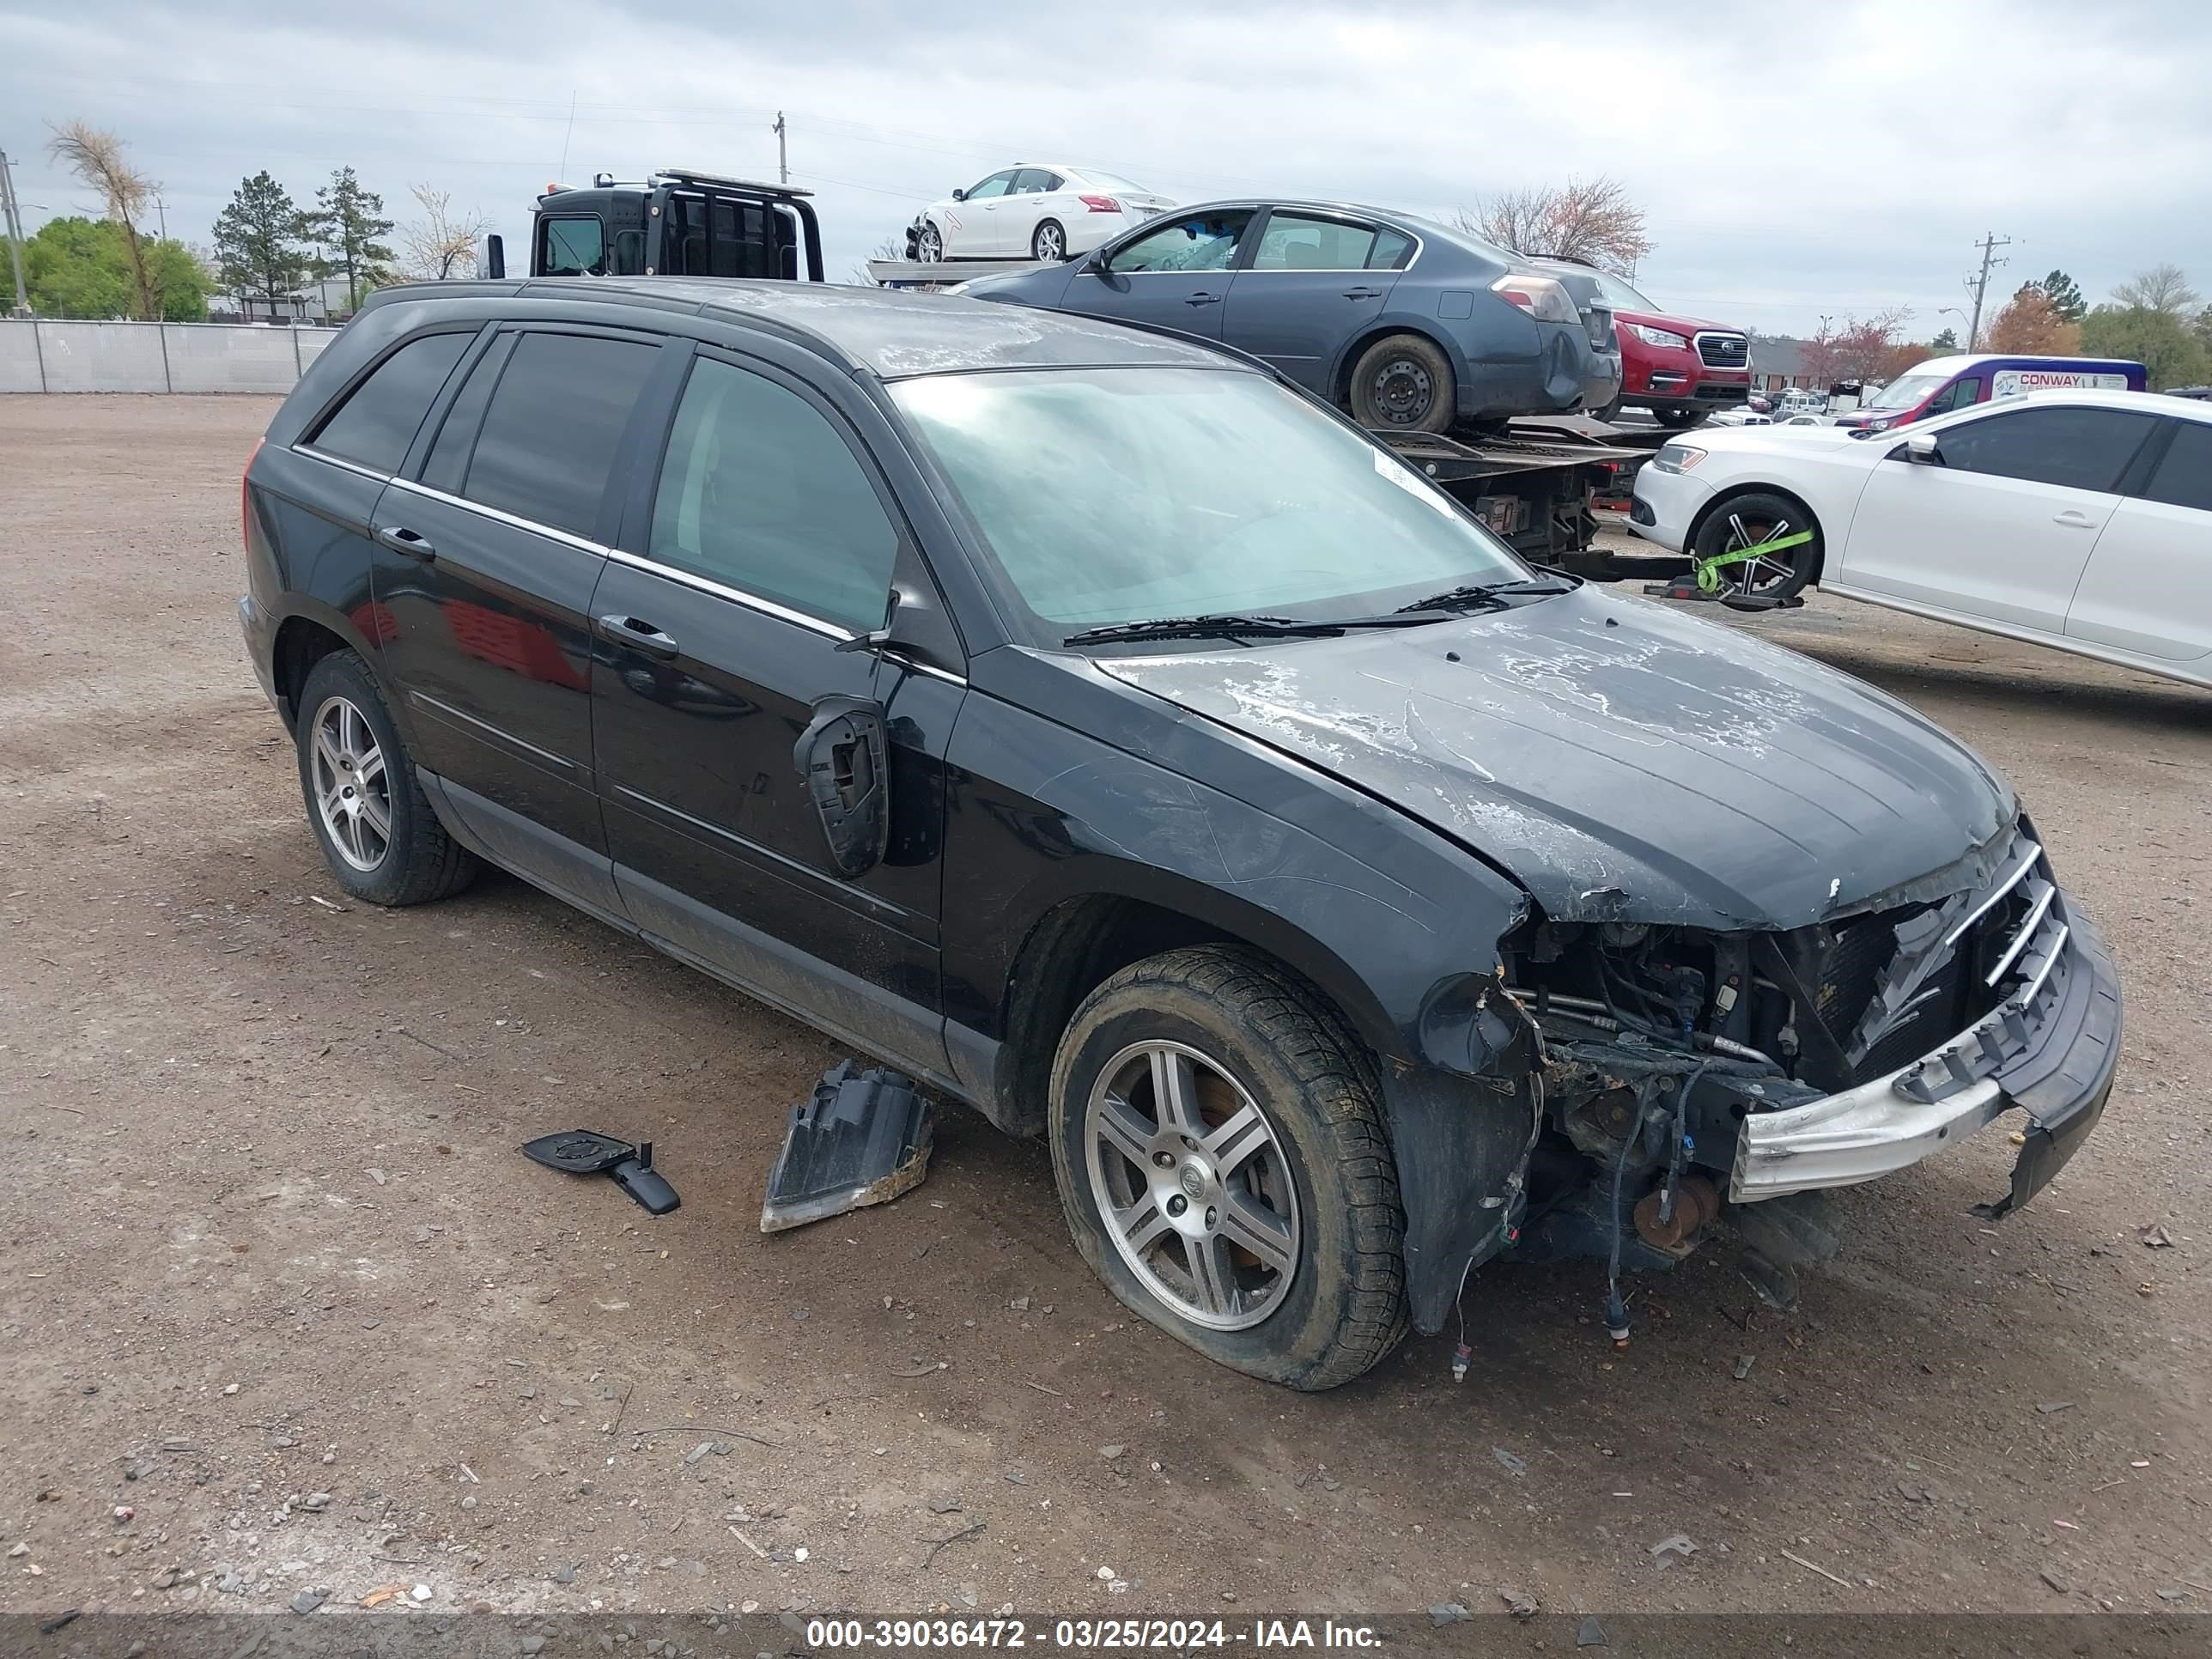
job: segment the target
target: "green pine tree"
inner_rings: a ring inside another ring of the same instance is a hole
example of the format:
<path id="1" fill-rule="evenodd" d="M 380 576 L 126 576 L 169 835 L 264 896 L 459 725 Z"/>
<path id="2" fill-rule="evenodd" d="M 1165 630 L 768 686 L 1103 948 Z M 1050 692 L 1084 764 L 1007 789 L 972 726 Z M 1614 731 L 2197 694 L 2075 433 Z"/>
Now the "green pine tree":
<path id="1" fill-rule="evenodd" d="M 385 216 L 381 196 L 363 187 L 349 165 L 335 171 L 330 184 L 317 191 L 317 205 L 302 217 L 302 228 L 325 252 L 316 266 L 322 276 L 344 275 L 348 287 L 348 313 L 357 308 L 364 295 L 387 277 L 394 252 L 380 239 L 391 234 L 395 222 Z"/>
<path id="2" fill-rule="evenodd" d="M 237 293 L 263 297 L 275 312 L 283 298 L 296 291 L 307 279 L 307 252 L 300 245 L 301 216 L 288 191 L 264 169 L 243 181 L 215 223 L 214 241 L 217 268 L 222 282 Z"/>

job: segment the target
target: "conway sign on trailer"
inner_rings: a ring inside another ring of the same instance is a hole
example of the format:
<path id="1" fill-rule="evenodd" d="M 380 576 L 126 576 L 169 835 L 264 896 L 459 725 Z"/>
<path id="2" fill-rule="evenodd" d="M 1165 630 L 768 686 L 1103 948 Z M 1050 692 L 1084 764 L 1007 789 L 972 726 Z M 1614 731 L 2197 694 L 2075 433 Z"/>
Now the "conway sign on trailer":
<path id="1" fill-rule="evenodd" d="M 807 191 L 681 168 L 659 170 L 642 182 L 618 182 L 609 173 L 596 174 L 590 187 L 550 186 L 535 208 L 528 270 L 532 276 L 680 276 L 824 281 L 819 226 Z M 487 240 L 483 274 L 496 278 L 507 275 L 503 239 L 495 235 Z"/>

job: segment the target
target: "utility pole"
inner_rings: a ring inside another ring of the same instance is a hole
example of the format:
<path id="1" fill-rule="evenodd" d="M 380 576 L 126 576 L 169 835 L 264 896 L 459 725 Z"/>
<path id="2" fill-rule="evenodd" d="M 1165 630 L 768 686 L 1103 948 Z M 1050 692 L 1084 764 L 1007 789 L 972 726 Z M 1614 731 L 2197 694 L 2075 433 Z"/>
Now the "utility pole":
<path id="1" fill-rule="evenodd" d="M 12 166 L 4 151 L 0 151 L 0 228 L 8 238 L 12 270 L 15 298 L 14 316 L 27 318 L 32 315 L 27 301 L 22 263 L 22 234 L 20 216 L 12 181 Z"/>
<path id="2" fill-rule="evenodd" d="M 1993 258 L 1996 248 L 2010 245 L 2011 238 L 1996 238 L 1993 233 L 1987 233 L 1982 241 L 1975 245 L 1981 249 L 1982 258 L 1978 276 L 1966 279 L 1966 285 L 1973 295 L 1973 306 L 1966 349 L 1970 353 L 1976 349 L 1978 341 L 1979 319 L 1983 311 L 1987 283 L 1992 265 L 2009 263 L 2007 259 Z"/>
<path id="3" fill-rule="evenodd" d="M 155 199 L 159 222 L 159 240 L 167 240 L 166 224 L 166 200 L 157 192 Z"/>
<path id="4" fill-rule="evenodd" d="M 780 183 L 788 185 L 789 177 L 786 143 L 787 129 L 783 112 L 778 110 L 772 129 L 778 139 Z"/>

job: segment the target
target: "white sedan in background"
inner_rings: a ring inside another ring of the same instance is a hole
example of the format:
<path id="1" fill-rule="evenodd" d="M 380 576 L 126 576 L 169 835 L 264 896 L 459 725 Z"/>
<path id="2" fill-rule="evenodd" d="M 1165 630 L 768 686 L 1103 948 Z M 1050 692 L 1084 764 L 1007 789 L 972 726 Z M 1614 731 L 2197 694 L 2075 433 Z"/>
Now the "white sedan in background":
<path id="1" fill-rule="evenodd" d="M 916 228 L 915 256 L 923 262 L 975 258 L 1058 260 L 1088 252 L 1175 203 L 1114 173 L 1059 164 L 1032 164 L 1003 168 L 926 209 Z"/>
<path id="2" fill-rule="evenodd" d="M 1720 569 L 1727 592 L 1786 599 L 1810 583 L 1846 597 L 2212 687 L 2212 405 L 2194 399 L 2120 392 L 2068 391 L 1982 404 L 1872 438 L 1835 428 L 1698 429 L 1668 443 L 1637 476 L 1631 524 L 1635 533 L 1669 549 L 1708 557 L 1810 532 L 1811 539 Z"/>

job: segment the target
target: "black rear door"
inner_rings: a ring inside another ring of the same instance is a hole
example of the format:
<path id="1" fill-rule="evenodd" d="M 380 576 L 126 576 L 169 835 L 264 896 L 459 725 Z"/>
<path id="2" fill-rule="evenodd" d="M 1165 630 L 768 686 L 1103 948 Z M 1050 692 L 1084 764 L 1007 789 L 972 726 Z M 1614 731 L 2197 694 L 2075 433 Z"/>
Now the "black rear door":
<path id="1" fill-rule="evenodd" d="M 941 758 L 964 685 L 952 672 L 921 671 L 839 645 L 883 624 L 894 582 L 913 588 L 919 567 L 894 501 L 854 427 L 805 380 L 760 358 L 701 348 L 677 406 L 659 474 L 641 471 L 623 537 L 592 604 L 602 635 L 593 674 L 597 757 L 616 879 L 630 917 L 655 941 L 862 1047 L 940 1080 L 947 1071 L 940 1029 L 937 947 L 943 816 Z M 889 733 L 890 844 L 878 862 L 849 873 L 839 866 L 794 761 L 794 744 L 832 697 L 880 703 Z"/>
<path id="2" fill-rule="evenodd" d="M 662 355 L 655 337 L 568 324 L 500 329 L 458 390 L 436 434 L 380 502 L 374 580 L 388 670 L 410 707 L 420 765 L 443 784 L 446 804 L 503 862 L 585 905 L 618 914 L 592 767 L 590 606 L 621 503 L 613 483 L 646 387 Z"/>

